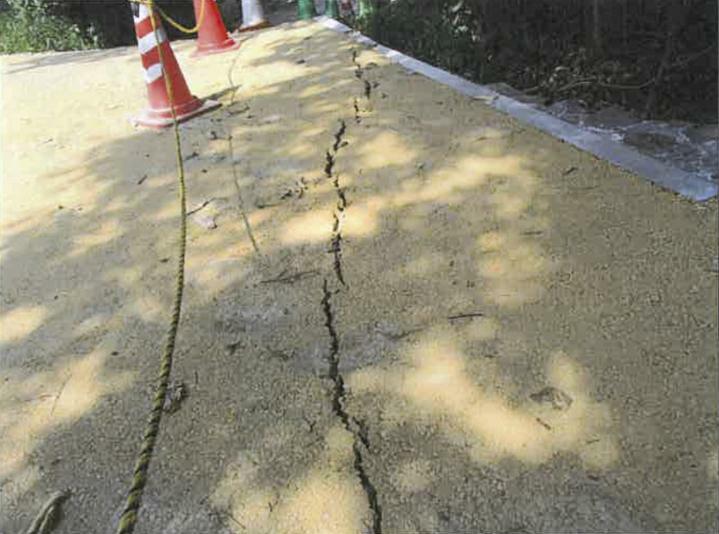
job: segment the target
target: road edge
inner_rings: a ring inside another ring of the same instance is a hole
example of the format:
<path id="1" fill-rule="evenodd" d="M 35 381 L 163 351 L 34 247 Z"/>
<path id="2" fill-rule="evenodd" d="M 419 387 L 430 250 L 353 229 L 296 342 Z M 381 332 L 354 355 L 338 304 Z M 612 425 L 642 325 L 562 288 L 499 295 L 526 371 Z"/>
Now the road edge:
<path id="1" fill-rule="evenodd" d="M 470 97 L 483 100 L 487 105 L 591 154 L 607 161 L 657 185 L 695 201 L 705 201 L 719 195 L 719 185 L 698 176 L 659 161 L 623 144 L 552 116 L 545 112 L 498 93 L 487 87 L 477 84 L 382 45 L 342 23 L 334 19 L 322 16 L 313 19 L 324 27 L 331 30 L 348 36 L 359 43 L 372 47 L 391 61 Z"/>

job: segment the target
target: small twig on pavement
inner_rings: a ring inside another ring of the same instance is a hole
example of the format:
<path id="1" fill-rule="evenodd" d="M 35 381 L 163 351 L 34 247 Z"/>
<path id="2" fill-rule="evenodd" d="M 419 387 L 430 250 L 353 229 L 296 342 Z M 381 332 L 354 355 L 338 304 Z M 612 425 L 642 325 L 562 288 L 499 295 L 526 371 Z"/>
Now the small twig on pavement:
<path id="1" fill-rule="evenodd" d="M 272 279 L 261 280 L 260 283 L 264 284 L 277 283 L 293 283 L 304 278 L 305 278 L 319 274 L 318 270 L 311 270 L 307 271 L 301 271 L 295 274 L 287 275 L 283 272 L 280 276 Z"/>
<path id="2" fill-rule="evenodd" d="M 538 417 L 536 417 L 536 421 L 546 429 L 546 430 L 551 431 L 552 429 L 552 427 L 548 424 Z"/>
<path id="3" fill-rule="evenodd" d="M 188 211 L 186 215 L 189 217 L 190 216 L 198 212 L 204 208 L 211 203 L 214 199 L 215 198 L 211 198 L 209 199 L 204 201 L 197 207 L 193 209 Z"/>
<path id="4" fill-rule="evenodd" d="M 484 315 L 483 313 L 479 312 L 472 312 L 470 313 L 466 313 L 449 316 L 446 318 L 451 321 L 464 318 L 468 318 L 483 317 Z"/>
<path id="5" fill-rule="evenodd" d="M 71 377 L 71 375 L 68 375 L 63 382 L 60 387 L 57 394 L 56 394 L 51 408 L 50 415 L 52 415 L 53 414 L 57 403 L 67 383 Z"/>

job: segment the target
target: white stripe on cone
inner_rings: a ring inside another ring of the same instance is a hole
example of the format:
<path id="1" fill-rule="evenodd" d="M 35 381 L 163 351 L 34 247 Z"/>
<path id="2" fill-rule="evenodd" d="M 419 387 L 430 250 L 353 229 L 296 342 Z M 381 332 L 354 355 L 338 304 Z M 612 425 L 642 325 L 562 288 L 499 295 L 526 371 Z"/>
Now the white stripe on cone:
<path id="1" fill-rule="evenodd" d="M 157 63 L 152 65 L 146 69 L 145 68 L 144 75 L 145 81 L 148 85 L 160 78 L 163 74 L 161 64 Z"/>
<path id="2" fill-rule="evenodd" d="M 138 47 L 141 54 L 145 54 L 153 49 L 158 45 L 158 41 L 156 38 L 155 32 L 152 31 L 143 37 L 138 39 Z M 163 28 L 157 28 L 157 36 L 159 39 L 159 43 L 165 42 L 167 38 Z"/>
<path id="3" fill-rule="evenodd" d="M 142 56 L 156 48 L 160 44 L 168 40 L 164 29 L 160 26 L 155 30 L 151 31 L 142 37 L 138 37 L 138 48 Z M 144 76 L 145 82 L 149 85 L 163 76 L 163 71 L 161 63 L 157 62 L 144 69 Z M 150 13 L 146 5 L 140 3 L 138 11 L 138 15 L 133 17 L 136 25 L 141 23 L 148 18 Z"/>
<path id="4" fill-rule="evenodd" d="M 133 17 L 134 19 L 135 24 L 137 24 L 141 22 L 146 19 L 149 15 L 149 10 L 148 10 L 146 5 L 144 4 L 139 4 L 139 6 L 138 15 Z"/>

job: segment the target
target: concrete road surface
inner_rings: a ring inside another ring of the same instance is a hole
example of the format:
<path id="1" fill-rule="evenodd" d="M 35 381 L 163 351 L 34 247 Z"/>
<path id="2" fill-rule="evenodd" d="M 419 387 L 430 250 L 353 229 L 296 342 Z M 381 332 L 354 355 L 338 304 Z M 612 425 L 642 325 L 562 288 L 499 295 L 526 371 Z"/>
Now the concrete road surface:
<path id="1" fill-rule="evenodd" d="M 191 59 L 192 42 L 174 45 L 192 92 L 220 99 L 224 108 L 181 126 L 190 201 L 187 286 L 172 381 L 187 393 L 164 418 L 137 533 L 440 533 L 716 532 L 718 512 L 716 201 L 694 204 L 394 64 L 373 51 L 313 23 L 296 23 L 242 36 L 243 46 L 230 53 Z M 131 49 L 12 56 L 2 58 L 2 180 L 0 192 L 0 533 L 20 533 L 53 491 L 71 489 L 57 533 L 110 533 L 123 504 L 149 403 L 172 303 L 178 219 L 173 134 L 134 129 L 128 119 L 147 103 L 138 51 Z"/>

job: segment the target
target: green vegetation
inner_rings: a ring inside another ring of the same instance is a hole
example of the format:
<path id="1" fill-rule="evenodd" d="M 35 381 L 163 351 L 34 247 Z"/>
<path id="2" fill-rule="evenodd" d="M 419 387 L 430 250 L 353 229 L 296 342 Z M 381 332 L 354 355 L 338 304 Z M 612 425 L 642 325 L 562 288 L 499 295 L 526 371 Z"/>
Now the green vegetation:
<path id="1" fill-rule="evenodd" d="M 580 99 L 590 107 L 611 103 L 634 109 L 648 117 L 715 121 L 717 110 L 717 2 L 713 0 L 645 0 L 634 2 L 617 0 L 375 0 L 377 6 L 372 17 L 358 18 L 354 25 L 379 42 L 483 84 L 503 82 L 523 91 L 541 95 L 549 101 L 569 98 Z"/>
<path id="2" fill-rule="evenodd" d="M 99 37 L 93 30 L 92 26 L 84 31 L 71 21 L 52 12 L 51 2 L 40 0 L 6 0 L 6 4 L 0 12 L 0 53 L 36 52 L 49 51 L 79 50 L 99 47 L 101 43 Z"/>

